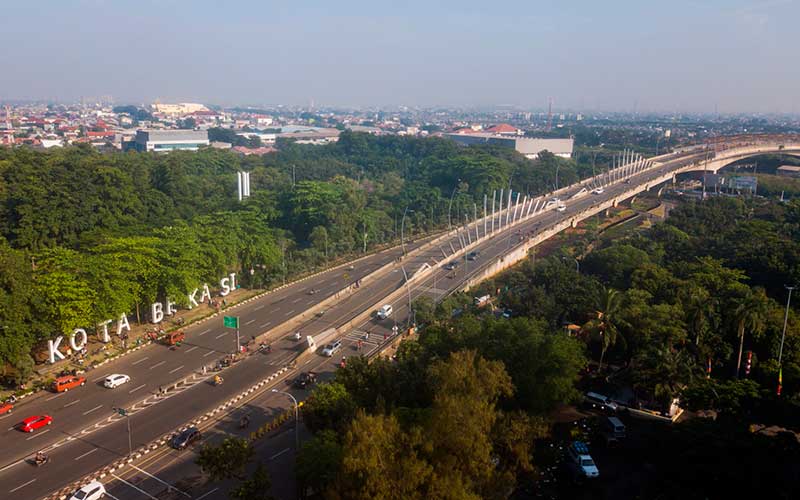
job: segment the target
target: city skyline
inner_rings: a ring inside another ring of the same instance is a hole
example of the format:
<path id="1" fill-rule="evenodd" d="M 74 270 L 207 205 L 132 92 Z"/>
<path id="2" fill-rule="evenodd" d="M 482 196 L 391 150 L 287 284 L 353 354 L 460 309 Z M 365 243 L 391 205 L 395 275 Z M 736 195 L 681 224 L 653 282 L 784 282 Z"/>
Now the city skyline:
<path id="1" fill-rule="evenodd" d="M 0 76 L 0 100 L 35 100 L 76 101 L 85 96 L 113 95 L 116 102 L 195 101 L 217 104 L 274 104 L 361 107 L 405 105 L 415 107 L 475 107 L 504 105 L 543 110 L 551 97 L 555 109 L 723 113 L 797 113 L 800 70 L 785 64 L 792 57 L 791 18 L 799 12 L 794 0 L 780 0 L 644 5 L 626 1 L 608 5 L 535 6 L 513 1 L 499 7 L 471 1 L 430 4 L 411 1 L 400 7 L 362 3 L 285 5 L 246 2 L 218 7 L 209 2 L 113 2 L 93 1 L 47 2 L 44 8 L 15 4 L 4 7 L 7 22 L 0 38 L 7 50 L 0 55 L 0 65 L 11 70 Z"/>

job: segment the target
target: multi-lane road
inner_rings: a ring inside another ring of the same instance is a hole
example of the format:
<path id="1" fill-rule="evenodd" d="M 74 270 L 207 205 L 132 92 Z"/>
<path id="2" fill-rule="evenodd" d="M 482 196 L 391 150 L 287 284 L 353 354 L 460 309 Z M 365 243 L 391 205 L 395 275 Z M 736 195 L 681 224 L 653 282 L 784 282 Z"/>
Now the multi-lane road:
<path id="1" fill-rule="evenodd" d="M 113 407 L 130 408 L 131 447 L 135 449 L 216 407 L 251 385 L 275 372 L 304 349 L 305 345 L 292 339 L 289 331 L 275 328 L 355 281 L 396 260 L 402 252 L 395 248 L 353 262 L 353 268 L 339 267 L 311 279 L 294 284 L 233 309 L 229 314 L 239 316 L 243 339 L 268 333 L 274 348 L 271 354 L 250 356 L 222 373 L 226 383 L 218 387 L 210 385 L 201 367 L 211 365 L 235 349 L 235 335 L 222 327 L 220 318 L 186 329 L 187 339 L 179 349 L 171 350 L 161 345 L 152 345 L 88 373 L 88 386 L 60 394 L 44 394 L 22 402 L 11 416 L 2 417 L 3 460 L 0 472 L 0 493 L 21 499 L 41 497 L 127 454 L 129 443 L 126 418 L 113 413 Z M 696 155 L 680 156 L 634 176 L 630 185 L 620 182 L 606 187 L 604 193 L 568 200 L 582 188 L 577 186 L 560 195 L 567 203 L 565 212 L 545 211 L 521 222 L 511 230 L 498 232 L 483 240 L 476 248 L 481 254 L 477 262 L 462 262 L 454 279 L 451 272 L 435 267 L 423 279 L 412 280 L 411 299 L 425 293 L 437 299 L 460 285 L 482 266 L 499 258 L 519 243 L 518 231 L 523 234 L 542 231 L 612 198 L 619 197 L 633 185 L 643 184 L 695 159 Z M 425 264 L 436 266 L 440 261 L 458 258 L 452 251 L 460 248 L 459 236 L 452 235 L 450 239 L 419 250 L 427 239 L 405 246 L 410 255 L 395 265 L 379 279 L 367 280 L 359 288 L 326 309 L 323 315 L 311 318 L 297 328 L 305 335 L 315 335 L 347 322 L 405 285 L 405 273 L 411 274 Z M 407 300 L 398 300 L 391 319 L 380 322 L 374 319 L 365 320 L 344 334 L 345 348 L 333 358 L 313 357 L 297 370 L 311 369 L 331 373 L 344 355 L 356 354 L 354 346 L 367 330 L 373 333 L 365 349 L 375 349 L 397 320 L 403 321 L 407 314 Z M 26 416 L 44 413 L 54 416 L 53 425 L 29 435 L 15 430 L 14 425 Z M 104 389 L 99 382 L 109 373 L 125 373 L 132 377 L 130 382 L 115 389 Z M 46 449 L 52 458 L 49 464 L 36 469 L 24 460 L 39 449 Z M 214 424 L 218 432 L 231 432 L 228 417 Z M 261 399 L 269 408 L 284 401 L 273 396 Z M 206 493 L 212 498 L 216 493 L 194 491 L 189 496 L 196 498 Z M 169 387 L 167 394 L 159 394 L 160 387 Z M 172 385 L 179 380 L 186 381 L 176 388 Z M 255 410 L 264 419 L 268 412 Z"/>

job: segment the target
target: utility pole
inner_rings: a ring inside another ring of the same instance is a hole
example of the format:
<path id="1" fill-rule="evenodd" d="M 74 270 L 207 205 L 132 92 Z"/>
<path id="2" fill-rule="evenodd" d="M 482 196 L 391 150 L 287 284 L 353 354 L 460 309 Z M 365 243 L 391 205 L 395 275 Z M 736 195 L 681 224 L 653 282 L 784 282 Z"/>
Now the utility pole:
<path id="1" fill-rule="evenodd" d="M 409 210 L 408 206 L 404 209 L 404 211 L 401 223 L 401 245 L 402 255 L 405 257 L 406 253 L 404 245 L 404 223 L 406 216 L 407 212 L 414 213 L 413 209 Z"/>
<path id="2" fill-rule="evenodd" d="M 291 394 L 287 392 L 276 389 L 272 389 L 271 392 L 282 394 L 288 396 L 292 401 L 294 406 L 295 420 L 295 451 L 297 452 L 299 449 L 299 418 L 298 403 L 295 397 Z"/>
<path id="3" fill-rule="evenodd" d="M 127 430 L 129 446 L 129 455 L 132 455 L 132 441 L 130 423 L 130 418 L 128 410 L 122 408 L 112 407 L 112 410 L 118 414 L 126 418 L 127 426 Z"/>

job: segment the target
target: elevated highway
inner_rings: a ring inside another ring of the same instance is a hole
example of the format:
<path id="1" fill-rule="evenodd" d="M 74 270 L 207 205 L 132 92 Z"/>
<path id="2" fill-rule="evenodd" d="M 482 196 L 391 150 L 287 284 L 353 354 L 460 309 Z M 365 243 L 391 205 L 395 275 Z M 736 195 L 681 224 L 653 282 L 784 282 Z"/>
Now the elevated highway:
<path id="1" fill-rule="evenodd" d="M 800 140 L 788 141 L 784 138 L 738 137 L 736 141 L 646 159 L 629 154 L 611 170 L 541 197 L 506 196 L 492 209 L 487 204 L 485 216 L 439 236 L 406 245 L 407 256 L 396 248 L 360 260 L 300 282 L 237 308 L 230 313 L 241 317 L 243 340 L 255 336 L 272 341 L 275 350 L 270 356 L 251 356 L 223 373 L 226 383 L 219 387 L 210 386 L 202 368 L 230 352 L 235 339 L 230 330 L 222 329 L 221 318 L 188 329 L 186 342 L 180 350 L 173 351 L 154 344 L 88 375 L 92 385 L 61 395 L 43 395 L 20 405 L 13 417 L 5 418 L 9 430 L 2 431 L 6 461 L 0 473 L 0 493 L 21 499 L 41 497 L 128 455 L 129 447 L 124 418 L 111 412 L 114 407 L 131 408 L 132 448 L 137 449 L 217 407 L 253 383 L 281 370 L 305 351 L 305 346 L 288 337 L 296 329 L 312 337 L 324 334 L 345 339 L 345 351 L 333 358 L 319 358 L 311 352 L 312 366 L 335 366 L 343 355 L 353 355 L 352 347 L 361 333 L 370 331 L 380 339 L 391 332 L 395 319 L 404 321 L 413 298 L 425 294 L 437 300 L 453 290 L 462 289 L 524 257 L 528 249 L 562 230 L 646 190 L 673 180 L 678 173 L 716 168 L 747 157 L 763 154 L 794 154 L 800 152 Z M 25 416 L 40 413 L 51 413 L 56 421 L 47 433 L 21 434 L 12 425 Z M 110 391 L 95 384 L 103 377 L 113 372 L 128 373 L 132 383 Z M 41 448 L 47 450 L 54 459 L 46 468 L 31 468 L 23 460 Z M 395 316 L 386 321 L 377 321 L 371 313 L 383 303 L 395 304 Z M 476 262 L 464 258 L 471 251 L 481 252 Z M 444 267 L 455 260 L 461 263 L 454 271 Z M 378 349 L 381 342 L 373 340 L 367 349 Z M 160 386 L 169 387 L 165 395 L 157 394 Z M 353 280 L 363 280 L 360 287 L 352 288 Z M 309 296 L 309 289 L 321 290 Z"/>

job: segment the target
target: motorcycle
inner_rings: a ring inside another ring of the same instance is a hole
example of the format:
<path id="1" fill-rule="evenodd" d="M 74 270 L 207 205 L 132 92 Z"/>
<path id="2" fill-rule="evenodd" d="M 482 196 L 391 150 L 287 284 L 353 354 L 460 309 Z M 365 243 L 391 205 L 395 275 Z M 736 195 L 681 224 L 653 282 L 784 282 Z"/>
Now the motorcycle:
<path id="1" fill-rule="evenodd" d="M 240 429 L 244 429 L 248 427 L 250 422 L 250 421 L 249 417 L 245 416 L 244 416 L 240 419 L 239 426 Z"/>
<path id="2" fill-rule="evenodd" d="M 301 340 L 302 337 L 301 332 L 298 331 L 293 334 L 293 339 L 297 341 L 300 340 Z"/>
<path id="3" fill-rule="evenodd" d="M 39 467 L 44 465 L 48 463 L 50 459 L 49 456 L 45 455 L 41 455 L 33 458 L 32 462 L 35 466 Z"/>
<path id="4" fill-rule="evenodd" d="M 222 384 L 224 380 L 223 379 L 223 378 L 219 376 L 215 376 L 213 382 L 215 386 L 218 386 Z"/>
<path id="5" fill-rule="evenodd" d="M 267 353 L 271 353 L 272 349 L 271 344 L 266 344 L 262 343 L 259 347 L 259 351 L 262 352 Z"/>

